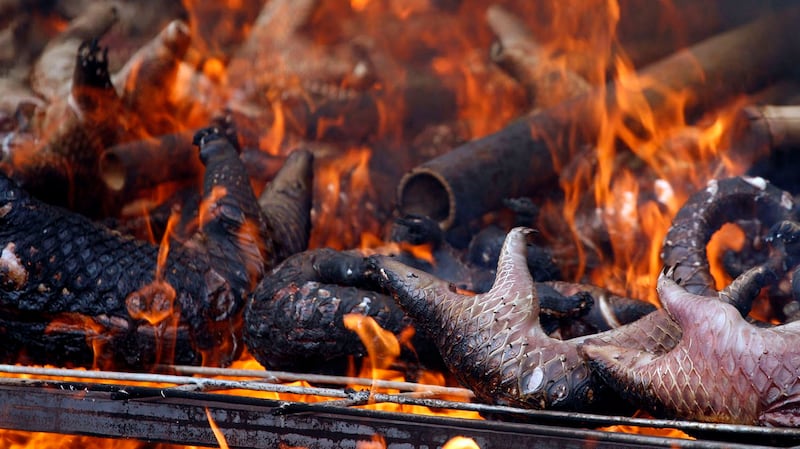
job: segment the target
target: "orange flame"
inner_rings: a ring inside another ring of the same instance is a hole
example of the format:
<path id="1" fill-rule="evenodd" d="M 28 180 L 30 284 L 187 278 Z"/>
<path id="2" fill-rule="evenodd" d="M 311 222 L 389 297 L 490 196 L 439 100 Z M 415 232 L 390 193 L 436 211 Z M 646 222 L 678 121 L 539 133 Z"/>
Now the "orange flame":
<path id="1" fill-rule="evenodd" d="M 474 439 L 466 437 L 460 436 L 456 436 L 447 441 L 442 447 L 442 449 L 480 449 L 480 447 Z"/>
<path id="2" fill-rule="evenodd" d="M 312 231 L 310 247 L 352 248 L 357 245 L 362 235 L 360 230 L 371 230 L 380 226 L 374 217 L 370 215 L 369 206 L 374 199 L 375 192 L 371 184 L 369 164 L 372 153 L 368 147 L 349 149 L 346 153 L 338 157 L 335 162 L 329 162 L 322 166 L 315 175 L 315 182 L 318 186 L 314 193 L 319 195 L 320 207 Z"/>
<path id="3" fill-rule="evenodd" d="M 210 409 L 206 406 L 204 409 L 210 426 L 215 437 L 219 445 L 220 449 L 229 449 L 227 442 L 224 435 L 219 427 L 214 420 L 211 413 Z"/>
<path id="4" fill-rule="evenodd" d="M 366 368 L 369 372 L 365 377 L 376 379 L 380 378 L 379 372 L 390 366 L 400 354 L 400 345 L 397 339 L 393 333 L 381 328 L 379 324 L 371 317 L 358 314 L 347 314 L 343 317 L 344 325 L 347 329 L 355 331 L 367 349 L 369 356 L 370 365 Z"/>

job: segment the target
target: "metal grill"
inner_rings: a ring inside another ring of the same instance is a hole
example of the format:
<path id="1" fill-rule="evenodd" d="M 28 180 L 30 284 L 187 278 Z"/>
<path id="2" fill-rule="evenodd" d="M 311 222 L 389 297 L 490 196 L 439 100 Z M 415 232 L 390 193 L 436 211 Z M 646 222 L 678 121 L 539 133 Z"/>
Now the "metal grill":
<path id="1" fill-rule="evenodd" d="M 313 448 L 352 448 L 378 434 L 389 448 L 434 448 L 459 435 L 473 438 L 482 449 L 520 447 L 579 448 L 631 447 L 710 448 L 738 448 L 761 446 L 792 446 L 800 444 L 800 429 L 770 428 L 523 409 L 451 400 L 454 396 L 465 401 L 473 396 L 469 390 L 403 382 L 394 382 L 359 378 L 267 371 L 179 367 L 168 367 L 170 374 L 151 374 L 42 368 L 0 365 L 0 374 L 25 376 L 0 378 L 0 427 L 10 429 L 125 438 L 203 446 L 217 446 L 218 442 L 211 428 L 209 417 L 214 421 L 232 448 L 253 448 L 291 446 Z M 469 419 L 376 410 L 362 406 L 383 403 L 424 406 L 432 409 L 477 412 L 487 419 Z M 696 438 L 691 440 L 595 430 L 600 427 L 615 425 L 678 429 Z M 257 397 L 262 392 L 313 396 L 321 402 L 290 401 Z M 325 387 L 285 385 L 296 380 L 305 380 Z M 397 393 L 381 393 L 388 389 Z"/>

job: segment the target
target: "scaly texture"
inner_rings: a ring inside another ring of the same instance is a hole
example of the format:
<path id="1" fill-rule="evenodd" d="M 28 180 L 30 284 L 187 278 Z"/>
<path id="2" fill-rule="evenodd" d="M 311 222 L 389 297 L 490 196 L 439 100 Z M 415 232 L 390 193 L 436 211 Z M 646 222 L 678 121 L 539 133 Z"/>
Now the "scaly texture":
<path id="1" fill-rule="evenodd" d="M 212 128 L 197 133 L 201 158 L 206 166 L 203 199 L 196 228 L 187 241 L 170 238 L 168 250 L 159 254 L 159 247 L 121 235 L 71 212 L 45 204 L 31 197 L 8 178 L 0 176 L 0 305 L 5 317 L 15 317 L 32 324 L 31 329 L 42 329 L 41 322 L 53 325 L 32 348 L 47 348 L 58 352 L 58 340 L 73 347 L 75 339 L 63 338 L 65 334 L 76 334 L 76 322 L 87 322 L 86 339 L 103 340 L 112 353 L 121 352 L 118 358 L 135 367 L 173 360 L 161 349 L 174 344 L 174 354 L 196 353 L 187 360 L 198 363 L 201 351 L 205 363 L 226 364 L 236 357 L 241 349 L 241 311 L 244 297 L 275 262 L 273 242 L 244 169 L 232 144 Z M 148 335 L 156 339 L 154 347 L 140 347 L 135 343 Z M 8 336 L 20 328 L 12 323 L 0 326 L 0 333 Z M 188 334 L 188 340 L 174 342 L 175 338 Z M 158 265 L 159 256 L 165 260 L 162 266 Z"/>
<path id="2" fill-rule="evenodd" d="M 388 257 L 375 256 L 370 259 L 380 280 L 417 324 L 419 329 L 434 339 L 446 365 L 459 381 L 471 388 L 482 401 L 526 407 L 586 410 L 600 400 L 602 386 L 593 376 L 587 364 L 578 353 L 575 344 L 551 338 L 542 329 L 539 323 L 539 303 L 526 260 L 526 241 L 531 229 L 515 227 L 508 235 L 501 251 L 495 283 L 487 293 L 471 296 L 461 294 L 450 284 L 421 271 L 406 266 Z"/>
<path id="3" fill-rule="evenodd" d="M 674 267 L 677 276 L 684 280 L 690 292 L 702 295 L 716 295 L 706 252 L 706 246 L 712 234 L 727 222 L 755 219 L 760 221 L 764 229 L 768 229 L 780 221 L 791 218 L 794 211 L 794 203 L 790 194 L 777 188 L 761 178 L 737 177 L 710 181 L 705 189 L 693 195 L 678 212 L 665 238 L 661 256 L 665 265 Z M 681 329 L 662 308 L 630 324 L 586 338 L 588 342 L 610 344 L 628 348 L 642 349 L 649 352 L 662 353 L 674 347 L 681 338 Z M 743 281 L 721 298 L 725 301 L 734 304 L 742 313 L 746 313 L 754 296 L 747 294 L 765 285 L 766 277 L 749 276 L 747 287 Z"/>
<path id="4" fill-rule="evenodd" d="M 128 238 L 93 223 L 81 216 L 35 200 L 6 177 L 0 174 L 0 248 L 0 307 L 6 317 L 19 313 L 30 315 L 25 320 L 47 321 L 57 314 L 72 313 L 108 320 L 124 339 L 136 334 L 139 326 L 148 327 L 147 321 L 131 317 L 149 309 L 154 312 L 162 307 L 133 295 L 154 282 L 158 247 L 147 243 Z M 163 270 L 164 280 L 175 288 L 174 306 L 180 311 L 180 322 L 190 328 L 197 339 L 197 348 L 209 348 L 218 343 L 216 336 L 207 331 L 212 300 L 204 279 L 212 271 L 204 254 L 175 247 L 169 253 Z M 150 358 L 146 354 L 128 357 L 134 366 Z"/>
<path id="5" fill-rule="evenodd" d="M 668 353 L 658 356 L 635 350 L 610 346 L 585 345 L 581 349 L 591 361 L 592 365 L 619 393 L 658 414 L 699 421 L 787 426 L 800 426 L 800 322 L 764 329 L 755 327 L 745 321 L 734 307 L 721 301 L 710 301 L 708 297 L 691 294 L 673 280 L 674 269 L 659 277 L 658 292 L 665 309 L 679 324 L 683 332 L 682 340 Z"/>
<path id="6" fill-rule="evenodd" d="M 328 248 L 321 248 L 295 254 L 284 261 L 267 275 L 248 299 L 245 314 L 244 340 L 249 350 L 262 365 L 271 369 L 299 371 L 318 371 L 344 373 L 350 357 L 364 357 L 367 351 L 357 335 L 344 326 L 343 315 L 354 313 L 373 318 L 381 327 L 399 336 L 403 330 L 411 325 L 411 321 L 388 295 L 364 289 L 362 276 L 366 272 L 364 259 L 359 253 L 338 251 Z M 414 345 L 418 351 L 433 345 Z"/>

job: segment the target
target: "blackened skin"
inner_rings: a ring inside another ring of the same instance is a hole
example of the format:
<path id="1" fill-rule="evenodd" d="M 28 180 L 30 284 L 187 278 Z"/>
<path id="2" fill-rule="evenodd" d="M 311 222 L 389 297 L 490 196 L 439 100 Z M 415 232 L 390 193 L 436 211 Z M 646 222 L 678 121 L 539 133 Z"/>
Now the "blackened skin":
<path id="1" fill-rule="evenodd" d="M 159 247 L 112 231 L 81 216 L 36 200 L 5 176 L 0 176 L 0 306 L 6 317 L 17 316 L 29 323 L 48 323 L 38 349 L 53 349 L 54 354 L 41 354 L 47 362 L 63 359 L 55 341 L 84 328 L 90 344 L 99 344 L 99 351 L 124 352 L 109 357 L 129 362 L 122 365 L 139 368 L 152 362 L 169 363 L 178 355 L 181 361 L 198 362 L 200 352 L 206 364 L 225 364 L 237 357 L 241 348 L 241 309 L 244 297 L 255 285 L 275 260 L 272 240 L 263 237 L 268 231 L 240 160 L 233 146 L 211 128 L 198 133 L 201 158 L 206 166 L 203 196 L 196 232 L 185 242 L 171 239 L 163 267 L 157 267 Z M 152 335 L 153 345 L 139 348 L 135 343 Z M 12 325 L 0 329 L 13 339 Z M 22 348 L 29 356 L 34 348 L 27 348 L 22 341 Z M 180 342 L 181 334 L 189 337 Z"/>
<path id="2" fill-rule="evenodd" d="M 108 346 L 112 351 L 126 347 L 150 326 L 146 321 L 133 318 L 129 312 L 129 305 L 148 304 L 151 299 L 136 293 L 155 280 L 158 247 L 148 243 L 123 236 L 98 225 L 79 215 L 34 199 L 4 175 L 0 175 L 0 244 L 2 251 L 0 258 L 0 306 L 5 317 L 18 315 L 27 323 L 49 324 L 54 317 L 66 313 L 78 314 L 90 317 L 108 317 L 104 332 L 120 341 Z M 169 251 L 163 272 L 164 280 L 174 287 L 176 292 L 174 304 L 180 315 L 180 324 L 192 330 L 192 346 L 196 349 L 210 349 L 224 337 L 219 335 L 207 335 L 212 299 L 204 278 L 212 275 L 208 255 L 176 246 Z M 34 345 L 52 349 L 52 354 L 40 354 L 44 361 L 61 360 L 63 349 L 34 338 Z M 16 342 L 24 347 L 31 336 L 17 332 L 9 334 L 11 326 L 2 327 L 4 345 L 14 345 L 13 339 L 18 336 L 23 342 Z M 133 356 L 121 354 L 118 359 L 144 363 L 156 357 L 145 352 L 153 347 L 142 349 L 142 354 Z M 49 333 L 42 330 L 41 340 L 59 339 L 58 332 Z M 31 327 L 33 337 L 38 333 Z"/>
<path id="3" fill-rule="evenodd" d="M 344 326 L 343 316 L 352 313 L 371 317 L 383 328 L 398 336 L 411 325 L 411 321 L 388 295 L 365 289 L 370 287 L 365 259 L 359 254 L 322 248 L 296 254 L 286 260 L 263 279 L 248 301 L 246 306 L 244 339 L 249 350 L 261 364 L 270 369 L 321 372 L 343 374 L 350 356 L 360 358 L 367 355 L 366 349 L 356 334 Z M 430 341 L 415 338 L 413 344 L 420 356 L 430 362 L 441 364 Z M 415 353 L 406 352 L 400 356 L 404 361 L 417 362 Z"/>
<path id="4" fill-rule="evenodd" d="M 283 260 L 293 254 L 298 253 L 307 249 L 311 230 L 311 219 L 310 215 L 313 186 L 313 153 L 304 149 L 299 149 L 292 152 L 285 161 L 283 166 L 272 181 L 267 185 L 258 200 L 259 205 L 264 216 L 273 229 L 273 236 L 276 243 L 276 256 L 278 260 Z"/>
<path id="5" fill-rule="evenodd" d="M 790 194 L 779 189 L 762 178 L 743 177 L 713 180 L 708 183 L 705 189 L 694 194 L 678 212 L 664 240 L 662 251 L 662 260 L 665 266 L 675 266 L 675 277 L 683 280 L 684 287 L 691 293 L 708 296 L 716 296 L 706 251 L 706 245 L 711 237 L 723 224 L 742 219 L 754 219 L 760 221 L 765 231 L 779 221 L 791 219 L 794 207 L 793 199 Z"/>

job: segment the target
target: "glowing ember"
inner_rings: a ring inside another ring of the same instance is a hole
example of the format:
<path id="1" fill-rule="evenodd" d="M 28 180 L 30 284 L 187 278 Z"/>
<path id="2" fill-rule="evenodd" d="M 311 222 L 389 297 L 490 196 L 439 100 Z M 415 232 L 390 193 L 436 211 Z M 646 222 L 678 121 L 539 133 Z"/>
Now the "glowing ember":
<path id="1" fill-rule="evenodd" d="M 458 436 L 450 439 L 442 446 L 442 449 L 480 449 L 480 446 L 471 438 Z"/>

